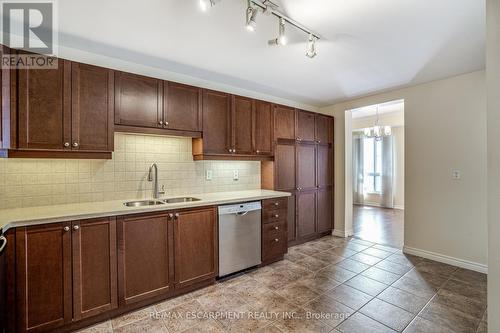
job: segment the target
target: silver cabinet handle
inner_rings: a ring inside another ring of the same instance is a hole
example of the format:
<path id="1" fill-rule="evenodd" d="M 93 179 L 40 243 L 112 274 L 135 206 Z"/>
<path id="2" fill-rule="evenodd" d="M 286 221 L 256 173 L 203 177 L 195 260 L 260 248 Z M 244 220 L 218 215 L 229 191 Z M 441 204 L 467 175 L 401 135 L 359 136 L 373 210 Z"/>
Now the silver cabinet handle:
<path id="1" fill-rule="evenodd" d="M 277 239 L 274 239 L 275 242 L 279 242 L 279 239 L 275 238 Z"/>
<path id="2" fill-rule="evenodd" d="M 70 230 L 69 226 L 66 226 L 62 229 L 66 232 L 68 232 Z"/>
<path id="3" fill-rule="evenodd" d="M 65 142 L 64 145 L 64 147 L 69 147 L 70 145 L 70 143 L 69 142 Z"/>
<path id="4" fill-rule="evenodd" d="M 172 219 L 174 216 L 174 214 L 170 213 L 168 215 L 169 219 Z"/>
<path id="5" fill-rule="evenodd" d="M 162 126 L 163 126 L 163 121 L 159 121 L 159 125 Z"/>
<path id="6" fill-rule="evenodd" d="M 73 228 L 75 231 L 79 230 L 79 226 L 78 225 L 74 225 Z"/>
<path id="7" fill-rule="evenodd" d="M 7 239 L 3 236 L 0 236 L 0 240 L 2 243 L 0 246 L 0 254 L 3 251 L 7 243 Z"/>
<path id="8" fill-rule="evenodd" d="M 232 151 L 232 149 L 228 149 L 229 153 L 233 152 Z"/>
<path id="9" fill-rule="evenodd" d="M 166 120 L 164 123 L 165 126 L 168 126 L 169 124 L 168 120 L 167 122 Z"/>
<path id="10" fill-rule="evenodd" d="M 279 218 L 279 214 L 275 214 L 275 218 Z"/>
<path id="11" fill-rule="evenodd" d="M 179 213 L 175 213 L 174 216 L 176 219 L 179 217 Z"/>
<path id="12" fill-rule="evenodd" d="M 296 141 L 301 141 L 302 140 L 299 136 L 298 138 L 297 136 Z"/>
<path id="13" fill-rule="evenodd" d="M 275 206 L 279 206 L 279 202 L 275 202 L 274 206 L 275 204 Z"/>
<path id="14" fill-rule="evenodd" d="M 73 144 L 73 148 L 74 146 L 75 148 L 79 146 L 80 145 L 76 142 L 74 142 Z"/>
<path id="15" fill-rule="evenodd" d="M 277 226 L 273 229 L 278 230 L 279 230 L 279 227 Z"/>
<path id="16" fill-rule="evenodd" d="M 259 154 L 260 152 L 260 150 L 256 150 L 256 153 Z"/>

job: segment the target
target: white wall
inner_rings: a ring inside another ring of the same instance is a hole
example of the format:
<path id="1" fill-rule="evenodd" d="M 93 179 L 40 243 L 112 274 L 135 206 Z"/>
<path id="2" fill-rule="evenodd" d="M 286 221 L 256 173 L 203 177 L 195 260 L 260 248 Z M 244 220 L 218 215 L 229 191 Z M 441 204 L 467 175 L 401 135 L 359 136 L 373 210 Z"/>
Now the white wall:
<path id="1" fill-rule="evenodd" d="M 489 332 L 500 332 L 500 318 L 498 315 L 500 312 L 500 243 L 499 239 L 500 231 L 500 139 L 500 26 L 500 2 L 497 0 L 487 0 L 487 63 L 486 67 L 487 77 L 487 94 L 488 104 L 487 108 L 488 134 L 488 206 L 489 234 L 489 260 L 488 293 L 488 322 Z"/>
<path id="2" fill-rule="evenodd" d="M 463 75 L 341 103 L 322 110 L 336 116 L 335 135 L 335 185 L 335 230 L 344 230 L 344 200 L 345 196 L 344 167 L 344 120 L 345 110 L 400 99 L 405 100 L 405 250 L 423 250 L 426 256 L 439 255 L 441 260 L 484 271 L 487 263 L 486 169 L 486 105 L 485 72 L 479 71 Z M 453 181 L 451 175 L 454 168 L 462 171 L 462 181 Z"/>

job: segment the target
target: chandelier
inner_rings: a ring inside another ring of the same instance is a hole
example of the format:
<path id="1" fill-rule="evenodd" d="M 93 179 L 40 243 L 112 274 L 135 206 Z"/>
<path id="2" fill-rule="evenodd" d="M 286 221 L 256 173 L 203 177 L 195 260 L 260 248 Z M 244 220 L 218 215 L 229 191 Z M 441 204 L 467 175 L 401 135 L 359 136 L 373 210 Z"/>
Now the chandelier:
<path id="1" fill-rule="evenodd" d="M 383 137 L 391 136 L 392 134 L 392 130 L 390 126 L 383 126 L 379 124 L 379 105 L 377 105 L 376 112 L 376 119 L 375 124 L 373 127 L 365 128 L 364 131 L 364 136 L 368 138 L 373 138 L 377 141 L 381 141 Z"/>

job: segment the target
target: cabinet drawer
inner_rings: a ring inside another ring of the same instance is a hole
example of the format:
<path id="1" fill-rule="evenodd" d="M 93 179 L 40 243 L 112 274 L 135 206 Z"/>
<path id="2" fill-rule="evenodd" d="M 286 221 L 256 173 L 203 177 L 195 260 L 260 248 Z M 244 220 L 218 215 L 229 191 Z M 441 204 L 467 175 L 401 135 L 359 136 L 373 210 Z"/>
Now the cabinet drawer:
<path id="1" fill-rule="evenodd" d="M 280 221 L 272 223 L 264 224 L 262 227 L 262 237 L 265 238 L 280 238 L 286 235 L 287 227 L 286 219 L 282 221 Z"/>
<path id="2" fill-rule="evenodd" d="M 285 209 L 280 209 L 278 210 L 263 210 L 262 213 L 262 222 L 265 223 L 270 223 L 280 221 L 285 221 L 287 216 L 287 210 Z"/>
<path id="3" fill-rule="evenodd" d="M 265 261 L 274 258 L 281 257 L 286 253 L 287 249 L 287 235 L 284 231 L 280 233 L 270 233 L 266 235 L 263 235 L 262 244 L 262 260 Z"/>
<path id="4" fill-rule="evenodd" d="M 288 198 L 284 197 L 286 198 L 267 199 L 262 201 L 262 205 L 264 210 L 275 209 L 285 209 L 287 208 Z"/>

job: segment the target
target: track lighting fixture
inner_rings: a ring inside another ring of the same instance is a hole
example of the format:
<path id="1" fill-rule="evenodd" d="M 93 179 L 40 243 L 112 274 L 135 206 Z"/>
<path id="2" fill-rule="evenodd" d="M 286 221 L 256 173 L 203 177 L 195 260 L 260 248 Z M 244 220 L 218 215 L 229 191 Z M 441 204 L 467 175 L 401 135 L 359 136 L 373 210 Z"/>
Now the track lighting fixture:
<path id="1" fill-rule="evenodd" d="M 307 45 L 306 56 L 310 58 L 314 58 L 317 54 L 316 49 L 316 44 L 315 46 L 316 41 L 316 37 L 312 34 L 309 34 L 308 42 Z"/>
<path id="2" fill-rule="evenodd" d="M 247 30 L 254 32 L 256 28 L 256 18 L 258 13 L 258 9 L 256 6 L 252 5 L 252 1 L 248 1 L 248 5 L 246 15 L 246 26 Z"/>
<path id="3" fill-rule="evenodd" d="M 285 19 L 281 17 L 279 20 L 279 27 L 278 29 L 279 33 L 277 38 L 275 39 L 269 40 L 268 44 L 271 45 L 282 45 L 282 46 L 287 44 L 287 38 L 285 32 Z"/>
<path id="4" fill-rule="evenodd" d="M 210 8 L 214 6 L 216 2 L 216 0 L 199 0 L 199 4 L 200 8 L 202 11 L 206 11 Z"/>

